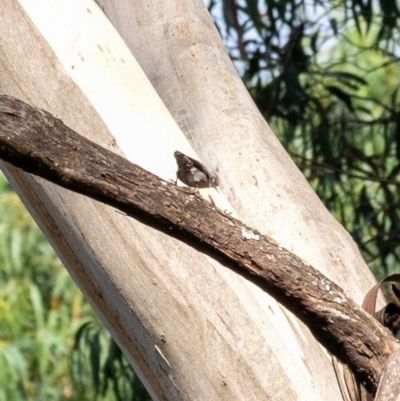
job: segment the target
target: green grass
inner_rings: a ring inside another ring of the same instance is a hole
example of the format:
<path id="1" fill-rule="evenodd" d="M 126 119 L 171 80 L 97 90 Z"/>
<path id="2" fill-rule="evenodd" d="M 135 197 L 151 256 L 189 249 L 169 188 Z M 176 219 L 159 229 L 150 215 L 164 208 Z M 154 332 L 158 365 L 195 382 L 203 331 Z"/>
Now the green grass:
<path id="1" fill-rule="evenodd" d="M 0 172 L 0 401 L 93 400 L 121 400 L 144 401 L 150 399 L 129 365 L 59 260 L 44 236 L 7 182 L 4 176 Z"/>

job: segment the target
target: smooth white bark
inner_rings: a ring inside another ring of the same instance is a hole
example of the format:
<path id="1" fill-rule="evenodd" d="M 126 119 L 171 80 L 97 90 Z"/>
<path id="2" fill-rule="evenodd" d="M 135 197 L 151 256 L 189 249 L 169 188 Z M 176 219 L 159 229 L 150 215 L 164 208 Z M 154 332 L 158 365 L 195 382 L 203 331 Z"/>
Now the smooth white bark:
<path id="1" fill-rule="evenodd" d="M 155 399 L 182 400 L 315 400 L 340 397 L 330 361 L 305 327 L 257 288 L 198 252 L 166 236 L 137 223 L 112 209 L 5 166 L 5 171 L 76 281 L 104 321 Z M 338 282 L 359 301 L 365 285 L 373 282 L 351 239 L 326 211 L 292 163 L 255 108 L 228 59 L 201 2 L 119 2 L 102 2 L 104 9 L 134 53 L 194 147 L 209 167 L 218 169 L 222 190 L 245 221 L 269 235 Z M 178 149 L 195 156 L 188 143 L 126 47 L 96 4 L 88 0 L 31 1 L 3 0 L 0 4 L 0 90 L 51 112 L 79 133 L 114 151 L 119 151 L 114 139 L 129 159 L 165 179 L 175 178 L 173 151 Z"/>
<path id="2" fill-rule="evenodd" d="M 134 2 L 127 0 L 99 0 L 98 2 L 134 54 L 155 88 L 203 161 L 218 167 L 222 190 L 239 214 L 240 218 L 267 234 L 314 266 L 341 285 L 360 304 L 364 295 L 375 282 L 352 239 L 328 212 L 313 192 L 256 109 L 227 55 L 217 31 L 201 0 L 152 0 L 144 2 Z M 323 361 L 308 334 L 301 325 L 296 334 L 301 338 L 307 338 L 306 344 L 298 339 L 297 346 L 301 347 L 314 385 L 323 393 L 335 394 L 326 386 L 326 374 L 330 383 L 336 380 L 328 373 L 320 373 L 325 369 L 331 370 Z M 283 368 L 289 377 L 293 377 L 292 363 L 282 362 Z M 277 328 L 276 335 L 284 338 L 288 331 Z M 286 346 L 293 351 L 292 344 L 297 342 L 289 341 Z M 269 343 L 274 343 L 272 334 Z"/>
<path id="3" fill-rule="evenodd" d="M 228 56 L 212 20 L 202 0 L 151 0 L 144 2 L 133 2 L 129 0 L 97 0 L 100 5 L 129 47 L 160 96 L 200 156 L 220 171 L 222 189 L 243 220 L 267 234 L 339 283 L 360 304 L 368 287 L 375 281 L 350 236 L 325 208 L 294 164 L 256 108 Z"/>

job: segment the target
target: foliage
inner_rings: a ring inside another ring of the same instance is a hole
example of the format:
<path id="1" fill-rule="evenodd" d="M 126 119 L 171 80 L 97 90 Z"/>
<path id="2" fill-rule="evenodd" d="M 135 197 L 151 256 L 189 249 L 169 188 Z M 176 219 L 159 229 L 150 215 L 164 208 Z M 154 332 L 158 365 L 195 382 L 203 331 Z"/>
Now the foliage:
<path id="1" fill-rule="evenodd" d="M 328 208 L 353 236 L 367 261 L 379 277 L 399 269 L 400 247 L 397 239 L 400 233 L 399 189 L 400 181 L 400 121 L 399 62 L 400 10 L 395 0 L 373 2 L 369 0 L 334 1 L 316 0 L 309 2 L 302 0 L 211 0 L 209 5 L 232 58 L 236 64 L 255 102 L 297 164 Z"/>
<path id="2" fill-rule="evenodd" d="M 0 401 L 44 400 L 123 400 L 144 401 L 149 399 L 134 373 L 102 325 L 65 269 L 61 264 L 43 235 L 1 174 L 0 179 Z"/>

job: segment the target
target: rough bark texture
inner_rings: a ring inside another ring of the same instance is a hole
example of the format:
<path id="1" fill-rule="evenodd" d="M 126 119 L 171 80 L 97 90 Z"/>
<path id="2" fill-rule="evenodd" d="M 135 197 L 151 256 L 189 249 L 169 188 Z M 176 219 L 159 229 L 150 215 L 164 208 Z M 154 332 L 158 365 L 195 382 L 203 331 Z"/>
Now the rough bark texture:
<path id="1" fill-rule="evenodd" d="M 180 240 L 209 255 L 253 281 L 284 305 L 306 324 L 317 338 L 331 353 L 347 363 L 361 383 L 371 392 L 375 392 L 386 359 L 398 346 L 396 340 L 386 330 L 345 295 L 336 284 L 294 255 L 281 247 L 274 241 L 218 210 L 199 196 L 192 189 L 179 187 L 167 182 L 77 134 L 47 112 L 38 110 L 10 97 L 0 96 L 0 158 L 26 171 L 42 177 L 64 187 L 115 207 L 142 222 Z"/>

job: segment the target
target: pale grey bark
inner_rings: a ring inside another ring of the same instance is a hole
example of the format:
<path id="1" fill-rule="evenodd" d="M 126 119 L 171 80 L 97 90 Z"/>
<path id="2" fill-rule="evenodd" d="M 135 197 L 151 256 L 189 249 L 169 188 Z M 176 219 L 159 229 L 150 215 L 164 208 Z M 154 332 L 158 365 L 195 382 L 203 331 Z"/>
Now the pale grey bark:
<path id="1" fill-rule="evenodd" d="M 375 399 L 375 401 L 400 401 L 400 349 L 391 355 L 387 361 L 383 372 L 381 378 Z"/>
<path id="2" fill-rule="evenodd" d="M 222 191 L 238 212 L 239 218 L 272 237 L 279 243 L 322 271 L 341 285 L 360 304 L 364 295 L 375 281 L 360 255 L 352 239 L 328 212 L 313 192 L 256 109 L 226 53 L 221 40 L 208 13 L 201 0 L 179 0 L 136 2 L 125 0 L 99 0 L 98 2 L 130 48 L 166 105 L 203 161 L 219 168 Z M 316 343 L 302 325 L 295 334 L 310 373 L 309 379 L 315 386 L 310 392 L 323 397 L 327 392 L 336 398 L 333 370 Z M 270 331 L 268 343 L 273 345 L 275 336 L 285 338 L 288 329 L 277 326 L 274 336 Z M 289 378 L 294 374 L 289 366 L 296 366 L 296 362 L 279 360 Z M 304 376 L 295 386 L 299 394 L 304 390 Z M 293 351 L 292 345 L 287 344 L 282 347 Z M 280 347 L 277 356 L 283 351 Z"/>

